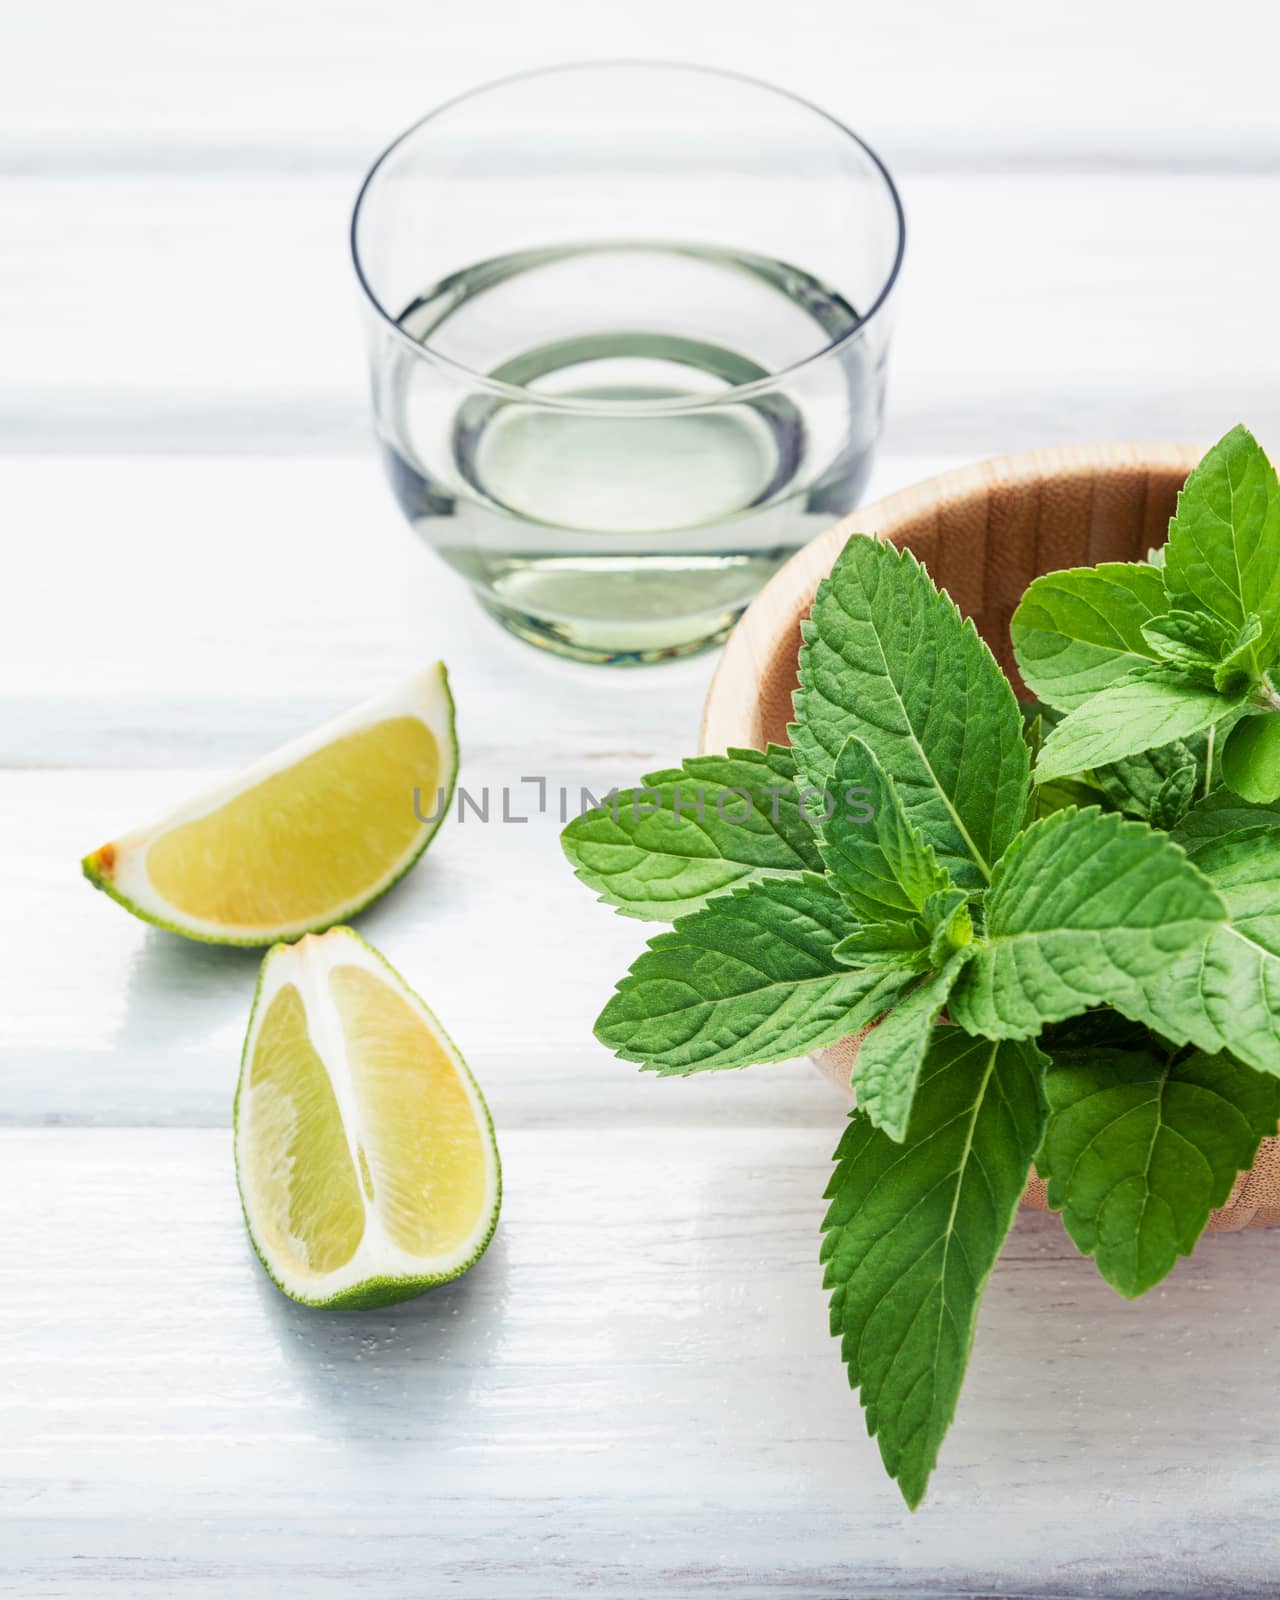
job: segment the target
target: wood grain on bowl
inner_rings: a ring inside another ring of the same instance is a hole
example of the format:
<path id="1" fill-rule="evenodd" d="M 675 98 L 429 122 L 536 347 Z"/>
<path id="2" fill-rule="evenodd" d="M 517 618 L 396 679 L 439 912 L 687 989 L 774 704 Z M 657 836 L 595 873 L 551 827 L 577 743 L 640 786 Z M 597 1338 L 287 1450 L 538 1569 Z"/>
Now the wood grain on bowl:
<path id="1" fill-rule="evenodd" d="M 787 742 L 803 620 L 842 546 L 855 534 L 879 537 L 911 550 L 974 623 L 1017 689 L 1022 692 L 1010 645 L 1009 621 L 1027 584 L 1043 573 L 1070 566 L 1144 559 L 1149 549 L 1163 545 L 1179 488 L 1203 452 L 1192 445 L 1131 443 L 1058 447 L 990 460 L 929 479 L 852 513 L 795 555 L 750 605 L 728 641 L 705 702 L 699 746 L 703 752 Z M 1280 1139 L 1264 1140 L 1252 1171 L 1241 1175 L 1226 1206 L 1211 1215 L 1209 1227 L 1218 1231 L 1280 1223 Z M 814 1054 L 817 1066 L 851 1099 L 850 1079 L 861 1034 Z M 1022 1203 L 1034 1209 L 1046 1210 L 1045 1184 L 1034 1178 Z"/>

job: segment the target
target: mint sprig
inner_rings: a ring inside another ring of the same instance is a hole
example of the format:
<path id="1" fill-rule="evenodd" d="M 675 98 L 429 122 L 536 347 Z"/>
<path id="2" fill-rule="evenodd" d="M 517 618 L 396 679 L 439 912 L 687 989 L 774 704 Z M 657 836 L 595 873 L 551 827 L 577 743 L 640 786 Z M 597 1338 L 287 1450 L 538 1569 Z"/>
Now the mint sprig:
<path id="1" fill-rule="evenodd" d="M 955 1409 L 969 1355 L 981 1294 L 1017 1211 L 1045 1125 L 1040 1059 L 1032 1045 L 975 1039 L 956 1027 L 939 1027 L 932 1036 L 909 1138 L 903 1146 L 893 1142 L 855 1111 L 836 1152 L 822 1249 L 832 1334 L 839 1338 L 851 1384 L 859 1386 L 869 1432 L 877 1438 L 886 1469 L 913 1509 L 921 1500 Z"/>
<path id="2" fill-rule="evenodd" d="M 626 915 L 674 920 L 636 961 L 599 1017 L 597 1035 L 620 1055 L 668 1077 L 779 1060 L 866 1031 L 852 1071 L 857 1103 L 837 1152 L 822 1250 L 833 1329 L 888 1469 L 913 1507 L 923 1494 L 959 1395 L 982 1291 L 1035 1161 L 1074 1241 L 1122 1295 L 1142 1294 L 1186 1255 L 1280 1116 L 1280 696 L 1272 684 L 1280 654 L 1280 490 L 1256 440 L 1234 429 L 1187 480 L 1166 547 L 1147 560 L 1050 574 L 1030 585 L 1010 627 L 1021 674 L 1041 703 L 1024 713 L 986 645 L 914 557 L 869 537 L 852 537 L 819 590 L 804 631 L 792 748 L 691 759 L 569 825 L 563 844 L 579 876 Z"/>
<path id="3" fill-rule="evenodd" d="M 1239 426 L 1230 431 L 1187 478 L 1158 564 L 1121 564 L 1049 574 L 1030 585 L 1010 624 L 1019 670 L 1034 694 L 1066 714 L 1045 740 L 1034 769 L 1037 783 L 1047 783 L 1235 722 L 1245 710 L 1280 711 L 1273 675 L 1280 653 L 1280 483 L 1252 433 Z M 1269 739 L 1238 731 L 1226 781 L 1250 797 L 1280 793 L 1280 767 Z"/>
<path id="4" fill-rule="evenodd" d="M 1280 650 L 1280 486 L 1274 469 L 1253 435 L 1243 427 L 1233 428 L 1192 472 L 1179 496 L 1177 512 L 1170 527 L 1163 574 L 1171 609 L 1194 613 L 1218 622 L 1231 639 L 1247 631 L 1250 617 L 1259 620 L 1258 632 L 1247 648 L 1246 662 L 1256 681 L 1273 665 Z"/>

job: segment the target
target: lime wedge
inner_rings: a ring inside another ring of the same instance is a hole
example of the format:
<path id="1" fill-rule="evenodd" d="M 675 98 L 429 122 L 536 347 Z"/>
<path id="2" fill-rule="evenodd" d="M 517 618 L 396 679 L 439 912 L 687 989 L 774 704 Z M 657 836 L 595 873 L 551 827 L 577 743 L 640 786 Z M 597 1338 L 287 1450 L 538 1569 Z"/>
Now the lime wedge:
<path id="1" fill-rule="evenodd" d="M 268 945 L 348 919 L 391 886 L 423 853 L 446 813 L 458 770 L 453 705 L 443 664 L 437 663 L 397 687 L 277 750 L 232 779 L 194 798 L 160 822 L 102 846 L 81 863 L 87 877 L 131 912 L 148 921 L 195 940 L 242 945 Z"/>
<path id="2" fill-rule="evenodd" d="M 462 1274 L 482 1255 L 497 1225 L 501 1192 L 499 1159 L 488 1109 L 462 1058 L 433 1015 L 374 949 L 345 927 L 270 951 L 263 963 L 243 1055 L 234 1119 L 237 1180 L 250 1237 L 267 1272 L 285 1295 L 309 1305 L 374 1306 L 410 1298 Z"/>

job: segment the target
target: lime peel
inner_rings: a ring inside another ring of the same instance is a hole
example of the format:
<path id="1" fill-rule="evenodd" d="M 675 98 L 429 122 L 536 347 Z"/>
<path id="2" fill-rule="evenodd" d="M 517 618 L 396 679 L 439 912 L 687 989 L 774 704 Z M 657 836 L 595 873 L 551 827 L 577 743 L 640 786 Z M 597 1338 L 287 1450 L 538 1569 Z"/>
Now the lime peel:
<path id="1" fill-rule="evenodd" d="M 85 876 L 137 917 L 196 941 L 260 947 L 335 925 L 354 916 L 398 881 L 421 858 L 448 811 L 459 767 L 453 703 L 443 663 L 435 663 L 394 688 L 275 750 L 235 776 L 193 797 L 159 822 L 112 841 L 83 858 Z"/>
<path id="2" fill-rule="evenodd" d="M 304 1305 L 367 1308 L 411 1298 L 462 1275 L 482 1256 L 496 1230 L 501 1200 L 501 1169 L 492 1123 L 484 1098 L 452 1041 L 431 1012 L 380 954 L 347 927 L 270 950 L 262 965 L 244 1049 L 234 1111 L 236 1175 L 247 1229 L 263 1267 L 283 1293 Z"/>

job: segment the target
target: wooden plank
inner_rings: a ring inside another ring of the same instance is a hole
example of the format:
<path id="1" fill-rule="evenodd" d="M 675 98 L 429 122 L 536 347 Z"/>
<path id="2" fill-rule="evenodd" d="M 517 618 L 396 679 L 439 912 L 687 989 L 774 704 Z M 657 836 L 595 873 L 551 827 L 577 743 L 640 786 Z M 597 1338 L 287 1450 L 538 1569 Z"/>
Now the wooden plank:
<path id="1" fill-rule="evenodd" d="M 535 657 L 482 615 L 452 571 L 422 547 L 401 518 L 373 459 L 42 458 L 9 461 L 3 471 L 10 505 L 22 524 L 20 582 L 0 644 L 0 681 L 9 700 L 5 762 L 208 765 L 260 749 L 381 689 L 438 656 L 454 675 L 465 758 L 493 754 L 515 737 L 522 757 L 596 750 L 636 751 L 642 761 L 682 725 L 692 740 L 708 661 L 633 675 L 593 671 Z M 523 705 L 518 720 L 512 711 L 512 688 Z"/>
<path id="2" fill-rule="evenodd" d="M 883 1475 L 827 1331 L 815 1251 L 827 1141 L 813 1130 L 616 1130 L 505 1134 L 507 1197 L 500 1233 L 485 1261 L 461 1282 L 412 1304 L 361 1315 L 307 1312 L 284 1301 L 266 1280 L 243 1238 L 225 1131 L 0 1131 L 7 1266 L 0 1284 L 0 1578 L 25 1597 L 78 1593 L 543 1596 L 554 1594 L 786 1595 L 1261 1596 L 1272 1594 L 1280 1546 L 1272 1514 L 1280 1473 L 1267 1395 L 1278 1353 L 1280 1232 L 1216 1237 L 1141 1306 L 1122 1303 L 1069 1248 L 1055 1219 L 1024 1215 L 988 1290 L 971 1375 L 930 1501 L 912 1518 Z"/>
<path id="3" fill-rule="evenodd" d="M 873 18 L 829 0 L 796 0 L 782 19 L 767 0 L 653 0 L 639 8 L 566 0 L 533 15 L 521 0 L 492 0 L 479 12 L 410 0 L 368 0 L 364 3 L 234 0 L 202 13 L 177 13 L 157 0 L 135 0 L 122 12 L 82 0 L 48 0 L 8 28 L 0 58 L 0 146 L 8 170 L 173 168 L 199 162 L 250 171 L 308 169 L 318 164 L 355 173 L 399 129 L 451 95 L 502 74 L 559 61 L 608 58 L 701 59 L 783 83 L 845 117 L 899 161 L 946 168 L 975 162 L 1085 164 L 1101 169 L 1172 161 L 1221 168 L 1278 163 L 1280 135 L 1272 110 L 1270 68 L 1277 42 L 1275 10 L 1263 0 L 1239 0 L 1228 27 L 1203 26 L 1203 13 L 1184 2 L 1080 0 L 1070 14 L 998 0 L 958 8 L 941 1 L 879 8 Z"/>
<path id="4" fill-rule="evenodd" d="M 1261 433 L 1280 434 L 1280 338 L 1269 266 L 1280 248 L 1280 176 L 915 177 L 904 185 L 910 235 L 890 369 L 887 450 L 894 454 L 980 456 L 1042 444 L 1124 437 L 1208 439 L 1243 416 Z M 333 177 L 165 176 L 0 180 L 0 208 L 11 221 L 0 249 L 0 324 L 6 354 L 0 388 L 0 451 L 365 452 L 371 432 L 357 298 L 344 232 L 354 187 Z"/>
<path id="5" fill-rule="evenodd" d="M 203 767 L 234 765 L 391 684 L 431 659 L 444 658 L 453 676 L 465 763 L 506 764 L 503 782 L 554 769 L 569 783 L 629 780 L 695 749 L 700 707 L 715 659 L 703 657 L 635 672 L 582 668 L 531 652 L 483 615 L 459 579 L 407 529 L 373 459 L 47 456 L 0 461 L 11 564 L 9 583 L 0 598 L 0 766 Z M 946 457 L 885 457 L 872 478 L 873 497 L 952 464 Z"/>

